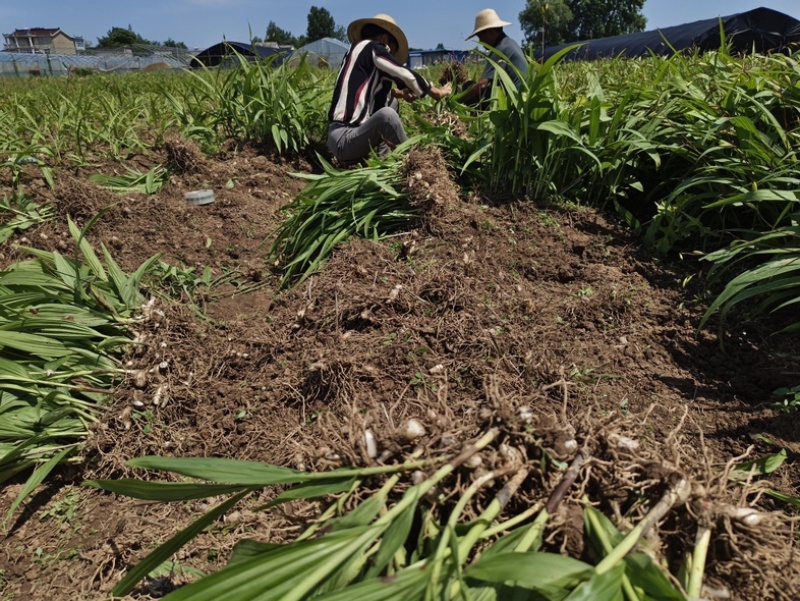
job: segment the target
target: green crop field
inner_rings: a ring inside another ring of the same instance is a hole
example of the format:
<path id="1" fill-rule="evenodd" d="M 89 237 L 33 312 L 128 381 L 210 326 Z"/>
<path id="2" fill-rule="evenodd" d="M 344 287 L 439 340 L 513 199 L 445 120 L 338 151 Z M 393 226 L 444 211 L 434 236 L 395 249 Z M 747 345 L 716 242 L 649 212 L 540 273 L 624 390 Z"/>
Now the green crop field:
<path id="1" fill-rule="evenodd" d="M 69 173 L 116 195 L 157 195 L 180 168 L 180 156 L 161 160 L 171 139 L 195 143 L 211 161 L 220 153 L 253 148 L 276 164 L 296 165 L 305 186 L 288 200 L 259 257 L 275 297 L 290 294 L 323 270 L 336 249 L 357 238 L 378 242 L 417 227 L 423 209 L 409 200 L 404 163 L 415 147 L 437 148 L 463 198 L 472 193 L 510 206 L 589 207 L 628 227 L 654 264 L 682 261 L 698 297 L 693 318 L 701 329 L 729 332 L 752 320 L 785 334 L 800 330 L 800 55 L 740 56 L 717 54 L 583 63 L 531 63 L 530 73 L 518 91 L 501 70 L 489 111 L 474 113 L 452 98 L 404 105 L 401 113 L 412 140 L 385 159 L 373 157 L 360 169 L 339 169 L 326 158 L 327 115 L 335 73 L 302 65 L 289 67 L 243 61 L 237 68 L 215 71 L 3 80 L 0 90 L 0 338 L 0 484 L 18 486 L 0 517 L 8 530 L 39 487 L 62 468 L 84 465 L 86 439 L 105 421 L 116 385 L 141 376 L 125 362 L 148 298 L 176 299 L 235 277 L 166 263 L 156 254 L 139 265 L 122 267 L 110 245 L 90 243 L 93 227 L 113 205 L 79 217 L 59 205 L 62 180 Z M 568 464 L 540 456 L 545 482 L 563 485 L 516 515 L 501 514 L 532 468 L 518 457 L 462 486 L 444 516 L 421 510 L 426 500 L 477 454 L 498 445 L 499 432 L 492 428 L 454 455 L 426 449 L 389 465 L 347 466 L 328 471 L 305 471 L 228 457 L 134 457 L 127 466 L 171 473 L 166 481 L 131 478 L 91 480 L 91 487 L 151 501 L 215 500 L 216 505 L 141 560 L 114 584 L 113 595 L 127 595 L 247 495 L 276 485 L 281 492 L 264 510 L 288 501 L 334 497 L 336 501 L 280 545 L 241 538 L 227 566 L 169 594 L 168 599 L 505 599 L 678 600 L 700 598 L 713 527 L 700 517 L 688 547 L 655 553 L 643 541 L 656 524 L 692 494 L 687 479 L 665 482 L 636 523 L 619 523 L 593 507 L 588 489 L 581 519 L 591 552 L 571 557 L 546 546 L 548 522 L 589 457 L 578 453 Z M 726 468 L 750 480 L 777 470 L 788 459 L 785 451 Z M 32 233 L 59 221 L 71 237 L 62 249 L 41 249 Z M 774 400 L 792 420 L 800 404 L 800 375 L 795 385 L 782 386 Z M 796 496 L 762 488 L 787 516 L 800 505 Z M 425 378 L 418 371 L 411 385 L 425 391 Z M 481 496 L 497 480 L 505 485 L 491 496 Z M 744 517 L 754 523 L 763 515 L 754 509 Z M 434 81 L 443 73 L 439 66 L 426 74 Z"/>

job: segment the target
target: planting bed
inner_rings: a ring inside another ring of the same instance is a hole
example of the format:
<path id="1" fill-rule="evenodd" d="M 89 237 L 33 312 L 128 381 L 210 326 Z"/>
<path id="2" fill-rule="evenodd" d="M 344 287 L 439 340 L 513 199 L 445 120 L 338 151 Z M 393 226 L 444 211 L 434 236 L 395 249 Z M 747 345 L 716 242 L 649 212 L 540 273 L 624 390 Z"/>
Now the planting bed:
<path id="1" fill-rule="evenodd" d="M 581 450 L 590 457 L 545 531 L 545 549 L 587 558 L 581 513 L 585 497 L 623 528 L 640 520 L 643 505 L 652 504 L 681 476 L 692 485 L 688 503 L 674 509 L 647 542 L 674 572 L 683 552 L 692 550 L 698 524 L 714 527 L 706 577 L 709 591 L 728 592 L 733 599 L 794 599 L 800 586 L 794 527 L 785 507 L 758 492 L 762 487 L 797 496 L 798 469 L 792 462 L 748 487 L 728 479 L 732 464 L 787 449 L 791 459 L 800 451 L 798 421 L 771 408 L 773 389 L 795 384 L 800 370 L 797 340 L 763 335 L 758 324 L 730 328 L 721 341 L 713 329 L 697 331 L 703 306 L 683 280 L 696 266 L 655 262 L 628 231 L 592 209 L 502 203 L 455 186 L 436 154 L 411 154 L 406 169 L 408 190 L 423 213 L 417 227 L 377 244 L 358 240 L 340 246 L 322 271 L 290 291 L 277 291 L 279 278 L 264 261 L 271 234 L 283 219 L 280 211 L 304 185 L 290 173 L 311 170 L 305 163 L 277 163 L 248 149 L 207 158 L 191 145 L 172 140 L 158 158 L 176 172 L 158 195 L 115 195 L 88 182 L 82 172 L 60 172 L 53 193 L 35 180 L 26 183 L 42 197 L 51 199 L 61 217 L 24 233 L 28 244 L 50 250 L 71 248 L 65 216 L 83 225 L 100 209 L 118 202 L 88 232 L 92 245 L 106 244 L 125 271 L 131 271 L 156 252 L 170 265 L 210 269 L 223 282 L 172 302 L 158 297 L 133 329 L 139 340 L 125 359 L 130 371 L 147 370 L 146 382 L 131 376 L 121 384 L 90 438 L 82 465 L 64 468 L 33 497 L 0 544 L 0 599 L 62 600 L 103 599 L 131 565 L 211 506 L 205 501 L 166 505 L 136 501 L 80 485 L 87 479 L 137 475 L 124 462 L 143 455 L 226 457 L 263 461 L 306 470 L 398 462 L 419 446 L 424 457 L 457 453 L 463 445 L 496 427 L 499 441 L 482 458 L 485 468 L 503 461 L 500 443 L 520 450 L 532 473 L 508 505 L 509 516 L 547 498 L 559 480 L 543 464 L 569 464 Z M 156 597 L 194 576 L 191 569 L 213 571 L 223 566 L 234 543 L 245 536 L 273 543 L 293 539 L 320 511 L 321 503 L 296 502 L 265 512 L 253 511 L 271 492 L 244 502 L 178 554 L 175 571 L 147 581 L 131 598 Z M 465 487 L 480 467 L 458 469 L 437 502 Z M 185 192 L 212 188 L 216 201 L 203 207 L 186 204 Z M 732 509 L 752 506 L 761 513 L 757 526 L 731 518 Z M 21 483 L 0 489 L 0 510 L 10 505 Z M 3 268 L 20 256 L 9 242 L 0 251 Z M 426 433 L 409 441 L 408 420 L 421 423 Z M 373 433 L 378 457 L 369 457 L 364 431 Z"/>

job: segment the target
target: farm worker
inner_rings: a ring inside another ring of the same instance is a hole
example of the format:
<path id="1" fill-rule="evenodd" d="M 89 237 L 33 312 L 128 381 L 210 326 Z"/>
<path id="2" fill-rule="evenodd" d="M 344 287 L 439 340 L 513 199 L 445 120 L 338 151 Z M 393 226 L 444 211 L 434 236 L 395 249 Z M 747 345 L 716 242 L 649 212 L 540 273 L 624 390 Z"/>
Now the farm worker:
<path id="1" fill-rule="evenodd" d="M 405 66 L 409 50 L 406 36 L 391 16 L 379 14 L 371 18 L 358 19 L 348 25 L 348 37 L 351 45 L 344 57 L 336 82 L 329 114 L 329 126 L 328 146 L 333 155 L 342 163 L 351 164 L 362 160 L 375 148 L 382 156 L 407 139 L 398 111 L 397 97 L 410 101 L 428 95 L 438 100 L 451 92 L 450 83 L 439 89 Z"/>
<path id="2" fill-rule="evenodd" d="M 484 9 L 475 16 L 474 30 L 466 39 L 477 36 L 479 41 L 491 47 L 490 59 L 501 65 L 503 69 L 511 78 L 518 88 L 521 82 L 517 71 L 527 77 L 528 69 L 527 60 L 518 43 L 504 33 L 503 28 L 512 24 L 501 20 L 494 9 Z M 484 70 L 477 82 L 469 82 L 464 87 L 464 93 L 459 99 L 462 103 L 474 106 L 478 105 L 490 96 L 492 83 L 495 75 L 495 66 L 487 60 Z"/>

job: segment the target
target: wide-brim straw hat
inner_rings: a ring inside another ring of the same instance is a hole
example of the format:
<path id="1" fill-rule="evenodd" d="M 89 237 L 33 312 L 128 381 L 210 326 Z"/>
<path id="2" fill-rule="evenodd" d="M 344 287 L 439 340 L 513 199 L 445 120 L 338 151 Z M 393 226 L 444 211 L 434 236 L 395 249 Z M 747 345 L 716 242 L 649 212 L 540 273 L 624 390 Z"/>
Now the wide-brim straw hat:
<path id="1" fill-rule="evenodd" d="M 488 29 L 499 28 L 512 25 L 512 23 L 501 20 L 494 9 L 484 9 L 477 14 L 475 20 L 474 30 L 466 39 L 468 40 L 480 32 Z"/>
<path id="2" fill-rule="evenodd" d="M 404 64 L 408 61 L 409 49 L 408 42 L 405 34 L 397 24 L 394 18 L 386 14 L 378 14 L 373 17 L 360 19 L 356 20 L 349 24 L 347 32 L 349 41 L 354 44 L 363 40 L 361 33 L 364 26 L 368 24 L 373 24 L 378 26 L 390 33 L 397 40 L 398 46 L 398 51 L 392 55 L 400 64 Z"/>

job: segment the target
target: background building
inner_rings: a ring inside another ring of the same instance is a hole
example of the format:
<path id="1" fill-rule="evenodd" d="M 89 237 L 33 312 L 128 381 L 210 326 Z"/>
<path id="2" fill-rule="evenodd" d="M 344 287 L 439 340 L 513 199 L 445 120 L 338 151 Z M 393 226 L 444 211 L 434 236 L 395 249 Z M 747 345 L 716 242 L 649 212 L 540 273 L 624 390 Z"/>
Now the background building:
<path id="1" fill-rule="evenodd" d="M 408 66 L 413 69 L 418 69 L 425 66 L 454 61 L 464 63 L 470 55 L 469 51 L 441 49 L 433 50 L 410 50 Z"/>
<path id="2" fill-rule="evenodd" d="M 5 39 L 4 51 L 20 53 L 74 55 L 86 48 L 82 37 L 71 37 L 59 28 L 30 28 L 28 29 L 16 29 L 13 33 L 3 34 Z"/>
<path id="3" fill-rule="evenodd" d="M 196 54 L 190 61 L 190 67 L 195 68 L 225 66 L 232 67 L 239 64 L 240 57 L 250 61 L 265 59 L 275 56 L 273 60 L 275 66 L 281 64 L 283 58 L 291 51 L 291 47 L 286 47 L 273 44 L 253 44 L 231 41 L 227 41 L 214 45 Z"/>

